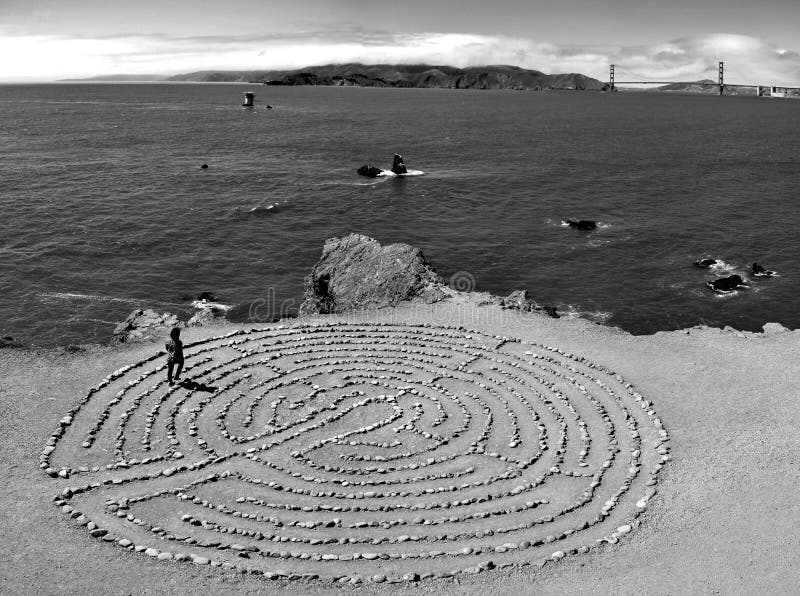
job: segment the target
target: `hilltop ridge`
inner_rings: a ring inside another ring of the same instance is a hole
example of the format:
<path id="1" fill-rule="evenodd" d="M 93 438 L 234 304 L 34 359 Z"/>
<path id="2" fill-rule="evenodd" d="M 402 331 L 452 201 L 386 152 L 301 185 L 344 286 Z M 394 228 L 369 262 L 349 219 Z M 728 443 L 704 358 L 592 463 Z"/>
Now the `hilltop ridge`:
<path id="1" fill-rule="evenodd" d="M 560 89 L 569 90 L 603 90 L 606 83 L 579 73 L 547 74 L 540 71 L 507 65 L 496 65 L 462 68 L 443 65 L 417 64 L 413 65 L 385 64 L 368 65 L 357 63 L 349 63 L 309 67 L 291 70 L 237 71 L 200 71 L 172 76 L 169 80 L 176 81 L 221 82 L 249 82 L 288 86 L 305 85 L 418 88 L 540 90 Z"/>

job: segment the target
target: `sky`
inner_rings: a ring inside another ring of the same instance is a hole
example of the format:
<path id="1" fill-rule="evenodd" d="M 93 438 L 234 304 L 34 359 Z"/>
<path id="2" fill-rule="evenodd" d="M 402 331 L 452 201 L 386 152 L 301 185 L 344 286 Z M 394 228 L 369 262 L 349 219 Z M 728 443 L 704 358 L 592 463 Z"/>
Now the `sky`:
<path id="1" fill-rule="evenodd" d="M 609 64 L 616 64 L 617 79 L 697 80 L 717 77 L 717 61 L 725 61 L 726 83 L 800 85 L 800 0 L 229 0 L 0 0 L 0 81 L 42 81 L 113 74 L 174 74 L 202 70 L 232 70 L 287 69 L 333 63 L 422 63 L 467 66 L 510 64 L 552 73 L 578 72 L 607 81 Z"/>

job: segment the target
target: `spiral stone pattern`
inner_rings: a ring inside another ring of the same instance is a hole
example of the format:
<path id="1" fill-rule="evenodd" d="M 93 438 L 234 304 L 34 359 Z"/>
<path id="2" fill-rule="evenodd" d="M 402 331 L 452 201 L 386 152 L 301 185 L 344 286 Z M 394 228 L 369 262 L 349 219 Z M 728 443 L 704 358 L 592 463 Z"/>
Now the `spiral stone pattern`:
<path id="1" fill-rule="evenodd" d="M 188 384 L 168 386 L 163 352 L 114 372 L 97 385 L 60 422 L 41 455 L 41 467 L 53 477 L 70 481 L 54 501 L 75 523 L 100 540 L 155 558 L 233 569 L 274 579 L 333 581 L 343 583 L 415 581 L 513 566 L 544 565 L 618 540 L 638 526 L 669 454 L 668 435 L 651 404 L 616 372 L 554 347 L 447 326 L 379 323 L 357 324 L 336 322 L 243 330 L 185 345 Z"/>

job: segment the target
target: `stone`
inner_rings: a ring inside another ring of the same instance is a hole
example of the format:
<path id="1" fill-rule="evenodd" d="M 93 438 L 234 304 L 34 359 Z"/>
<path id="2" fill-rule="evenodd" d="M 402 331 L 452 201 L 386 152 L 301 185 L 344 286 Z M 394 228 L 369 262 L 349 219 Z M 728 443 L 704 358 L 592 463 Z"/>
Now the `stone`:
<path id="1" fill-rule="evenodd" d="M 198 309 L 197 313 L 190 318 L 186 324 L 187 327 L 210 326 L 220 326 L 230 323 L 226 317 L 226 311 L 218 306 L 206 306 Z"/>
<path id="2" fill-rule="evenodd" d="M 394 306 L 401 302 L 421 296 L 427 289 L 444 287 L 444 281 L 434 270 L 419 249 L 406 244 L 393 244 L 385 246 L 367 236 L 352 234 L 343 238 L 333 238 L 326 241 L 321 257 L 305 281 L 305 298 L 299 310 L 304 314 L 324 314 L 345 312 L 353 310 Z"/>
<path id="3" fill-rule="evenodd" d="M 780 323 L 772 322 L 768 322 L 763 325 L 763 331 L 764 335 L 773 335 L 783 333 L 791 331 Z"/>
<path id="4" fill-rule="evenodd" d="M 735 274 L 724 278 L 721 278 L 711 281 L 706 284 L 710 289 L 716 293 L 726 293 L 734 291 L 741 287 L 746 287 L 743 278 L 740 276 Z"/>
<path id="5" fill-rule="evenodd" d="M 166 312 L 160 314 L 150 309 L 137 309 L 130 313 L 124 321 L 118 324 L 114 330 L 112 341 L 116 343 L 129 343 L 156 340 L 161 340 L 167 337 L 172 328 L 183 326 L 176 315 Z"/>
<path id="6" fill-rule="evenodd" d="M 23 343 L 19 340 L 9 335 L 0 336 L 0 349 L 9 348 L 21 348 L 25 347 Z"/>
<path id="7" fill-rule="evenodd" d="M 547 315 L 553 318 L 561 318 L 555 306 L 544 306 L 539 304 L 530 297 L 527 290 L 517 290 L 512 292 L 508 296 L 496 298 L 496 302 L 503 308 L 514 309 L 526 312 L 539 312 Z"/>
<path id="8" fill-rule="evenodd" d="M 597 229 L 597 222 L 590 220 L 567 220 L 566 222 L 570 227 L 575 228 L 582 231 L 591 231 Z"/>

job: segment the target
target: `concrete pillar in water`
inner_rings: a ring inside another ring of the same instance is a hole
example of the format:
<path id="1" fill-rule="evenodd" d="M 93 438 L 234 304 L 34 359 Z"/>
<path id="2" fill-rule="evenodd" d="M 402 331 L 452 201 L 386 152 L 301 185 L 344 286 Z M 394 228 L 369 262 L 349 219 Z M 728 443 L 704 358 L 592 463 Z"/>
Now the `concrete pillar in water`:
<path id="1" fill-rule="evenodd" d="M 245 92 L 244 94 L 245 100 L 244 98 L 244 103 L 241 105 L 244 107 L 254 107 L 254 92 Z"/>

